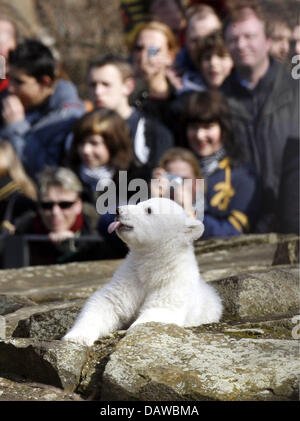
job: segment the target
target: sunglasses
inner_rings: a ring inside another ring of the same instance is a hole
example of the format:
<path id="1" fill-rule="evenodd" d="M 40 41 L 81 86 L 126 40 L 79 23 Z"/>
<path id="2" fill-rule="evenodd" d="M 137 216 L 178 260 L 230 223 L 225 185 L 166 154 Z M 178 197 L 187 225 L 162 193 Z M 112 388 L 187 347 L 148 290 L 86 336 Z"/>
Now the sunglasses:
<path id="1" fill-rule="evenodd" d="M 62 209 L 68 209 L 74 205 L 76 201 L 65 201 L 57 202 L 47 201 L 43 201 L 45 202 L 40 202 L 40 207 L 44 210 L 52 210 L 55 205 L 59 206 Z"/>

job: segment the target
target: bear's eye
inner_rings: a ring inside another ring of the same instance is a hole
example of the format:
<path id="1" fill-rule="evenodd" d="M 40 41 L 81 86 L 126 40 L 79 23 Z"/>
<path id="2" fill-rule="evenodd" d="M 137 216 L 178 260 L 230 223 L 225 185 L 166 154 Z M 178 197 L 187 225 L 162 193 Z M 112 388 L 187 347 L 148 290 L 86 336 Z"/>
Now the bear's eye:
<path id="1" fill-rule="evenodd" d="M 149 206 L 146 210 L 146 211 L 147 214 L 151 214 L 152 212 L 152 210 Z"/>

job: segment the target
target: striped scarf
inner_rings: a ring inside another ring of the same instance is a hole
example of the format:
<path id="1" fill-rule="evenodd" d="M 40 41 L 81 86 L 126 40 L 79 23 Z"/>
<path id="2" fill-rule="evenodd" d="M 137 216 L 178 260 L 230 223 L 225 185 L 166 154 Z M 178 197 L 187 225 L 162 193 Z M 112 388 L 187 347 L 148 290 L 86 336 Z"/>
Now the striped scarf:
<path id="1" fill-rule="evenodd" d="M 204 178 L 206 178 L 216 171 L 219 165 L 219 162 L 226 157 L 226 152 L 224 147 L 221 147 L 218 151 L 211 155 L 206 157 L 200 157 L 199 160 L 200 165 L 202 174 L 203 174 Z"/>

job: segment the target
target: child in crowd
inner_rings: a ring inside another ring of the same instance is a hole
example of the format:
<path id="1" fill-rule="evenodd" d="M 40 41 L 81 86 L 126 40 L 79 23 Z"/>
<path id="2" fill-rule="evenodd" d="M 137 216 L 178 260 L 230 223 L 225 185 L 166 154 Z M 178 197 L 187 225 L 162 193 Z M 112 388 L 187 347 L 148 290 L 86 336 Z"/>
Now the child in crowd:
<path id="1" fill-rule="evenodd" d="M 153 171 L 153 180 L 151 186 L 151 197 L 169 197 L 184 207 L 187 212 L 190 216 L 203 218 L 203 184 L 198 182 L 202 177 L 199 163 L 194 153 L 187 149 L 178 147 L 169 150 L 163 155 L 159 163 L 159 167 Z"/>
<path id="2" fill-rule="evenodd" d="M 195 53 L 195 62 L 199 71 L 200 71 L 205 84 L 208 89 L 218 89 L 230 73 L 233 67 L 233 63 L 224 41 L 220 33 L 218 32 L 210 35 L 206 38 L 198 42 L 198 47 Z"/>
<path id="3" fill-rule="evenodd" d="M 185 135 L 183 142 L 184 146 L 190 148 L 198 158 L 203 176 L 205 180 L 205 210 L 204 221 L 205 231 L 202 238 L 214 236 L 226 236 L 237 235 L 253 231 L 255 222 L 259 209 L 259 195 L 257 179 L 251 168 L 242 162 L 240 149 L 232 129 L 228 105 L 224 97 L 217 91 L 204 91 L 191 94 L 182 118 Z"/>
<path id="4" fill-rule="evenodd" d="M 129 133 L 129 129 L 126 123 L 117 112 L 105 108 L 101 108 L 84 115 L 81 119 L 77 121 L 74 130 L 74 135 L 69 154 L 69 165 L 79 177 L 84 186 L 85 190 L 84 199 L 95 205 L 99 192 L 96 187 L 100 179 L 111 179 L 118 183 L 119 171 L 132 171 L 132 159 L 133 155 L 132 148 L 132 142 Z"/>

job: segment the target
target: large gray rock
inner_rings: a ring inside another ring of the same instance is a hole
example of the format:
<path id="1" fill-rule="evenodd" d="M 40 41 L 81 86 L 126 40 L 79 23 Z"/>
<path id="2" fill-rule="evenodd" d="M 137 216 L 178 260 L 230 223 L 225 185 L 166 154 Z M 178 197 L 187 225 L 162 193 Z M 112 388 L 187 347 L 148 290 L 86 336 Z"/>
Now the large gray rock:
<path id="1" fill-rule="evenodd" d="M 5 325 L 5 337 L 15 336 L 16 337 L 28 337 L 47 340 L 54 339 L 60 339 L 64 334 L 72 325 L 84 301 L 80 300 L 75 300 L 70 303 L 67 302 L 43 304 L 25 307 L 19 309 L 9 314 L 2 316 L 2 320 Z"/>
<path id="2" fill-rule="evenodd" d="M 73 392 L 76 388 L 79 382 L 82 369 L 86 361 L 88 356 L 86 347 L 74 344 L 57 341 L 50 342 L 36 341 L 29 339 L 12 339 L 5 341 L 0 341 L 0 372 L 3 377 L 14 375 L 23 378 L 36 382 L 43 383 L 57 387 L 63 388 L 66 392 Z"/>
<path id="3" fill-rule="evenodd" d="M 160 325 L 153 323 L 135 327 L 120 341 L 106 366 L 103 377 L 102 400 L 142 400 L 146 401 L 175 400 L 291 400 L 299 399 L 299 360 L 298 345 L 296 341 L 284 340 L 237 339 L 223 334 L 207 333 L 196 334 L 188 329 L 183 329 L 173 325 Z"/>
<path id="4" fill-rule="evenodd" d="M 267 315 L 271 316 L 277 313 L 296 314 L 299 310 L 299 266 L 278 266 L 275 268 L 269 268 L 262 271 L 244 273 L 217 281 L 210 282 L 218 291 L 222 299 L 224 307 L 224 319 L 232 319 L 259 318 Z"/>
<path id="5" fill-rule="evenodd" d="M 7 333 L 11 332 L 12 337 L 33 338 L 43 340 L 57 340 L 62 338 L 73 325 L 76 318 L 85 301 L 86 300 L 72 300 L 72 302 L 40 305 L 35 308 L 27 308 L 14 313 L 9 317 L 7 317 L 8 326 L 6 330 Z"/>
<path id="6" fill-rule="evenodd" d="M 96 342 L 94 346 L 89 349 L 88 357 L 87 361 L 82 370 L 80 382 L 76 391 L 89 400 L 99 400 L 102 393 L 102 379 L 104 370 L 109 358 L 110 354 L 113 353 L 120 339 L 125 336 L 125 331 L 118 331 Z"/>
<path id="7" fill-rule="evenodd" d="M 271 266 L 273 264 L 287 265 L 299 263 L 299 237 L 292 235 L 281 235 L 272 233 L 264 235 L 249 235 L 202 241 L 195 242 L 195 251 L 199 267 L 204 279 L 208 281 L 212 280 L 221 279 L 230 276 L 251 271 L 259 271 Z"/>

